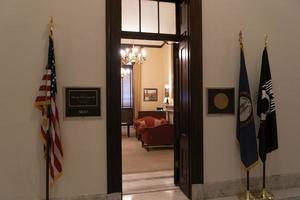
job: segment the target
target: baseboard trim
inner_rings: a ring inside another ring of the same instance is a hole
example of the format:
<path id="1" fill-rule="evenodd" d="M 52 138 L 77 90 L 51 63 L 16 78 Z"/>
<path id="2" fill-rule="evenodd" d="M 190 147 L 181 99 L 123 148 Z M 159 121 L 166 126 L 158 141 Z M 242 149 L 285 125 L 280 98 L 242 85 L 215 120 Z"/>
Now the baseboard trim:
<path id="1" fill-rule="evenodd" d="M 121 200 L 122 198 L 122 197 L 121 193 L 113 193 L 111 194 L 101 194 L 87 195 L 83 195 L 71 197 L 65 197 L 55 198 L 51 198 L 51 200 Z"/>
<path id="2" fill-rule="evenodd" d="M 111 193 L 113 194 L 109 194 L 107 195 L 107 199 L 105 200 L 122 200 L 122 194 L 120 193 Z"/>
<path id="3" fill-rule="evenodd" d="M 239 194 L 245 191 L 245 185 L 246 181 L 244 178 L 242 179 L 231 180 L 219 182 L 210 182 L 203 184 L 196 184 L 192 186 L 192 200 L 199 200 L 232 196 Z M 275 175 L 266 176 L 267 185 L 268 190 L 278 190 L 292 188 L 300 187 L 300 173 L 295 174 Z M 260 190 L 262 186 L 262 177 L 254 177 L 250 179 L 250 186 L 251 190 L 256 191 Z"/>

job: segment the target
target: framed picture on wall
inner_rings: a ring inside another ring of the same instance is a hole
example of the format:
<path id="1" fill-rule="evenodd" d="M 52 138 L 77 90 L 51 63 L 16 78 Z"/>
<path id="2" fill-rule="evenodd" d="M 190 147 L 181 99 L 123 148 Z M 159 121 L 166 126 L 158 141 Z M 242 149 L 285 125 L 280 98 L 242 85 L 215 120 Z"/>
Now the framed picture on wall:
<path id="1" fill-rule="evenodd" d="M 144 101 L 158 101 L 158 89 L 156 88 L 144 88 Z"/>

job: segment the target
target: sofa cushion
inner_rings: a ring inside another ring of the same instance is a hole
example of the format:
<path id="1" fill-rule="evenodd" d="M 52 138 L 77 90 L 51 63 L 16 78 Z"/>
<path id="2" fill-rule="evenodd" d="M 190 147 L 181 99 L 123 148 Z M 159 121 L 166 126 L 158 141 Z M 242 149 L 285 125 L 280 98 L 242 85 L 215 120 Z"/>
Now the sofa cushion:
<path id="1" fill-rule="evenodd" d="M 161 118 L 162 119 L 154 119 L 154 127 L 160 126 L 161 125 L 166 124 L 169 122 L 165 119 Z"/>
<path id="2" fill-rule="evenodd" d="M 159 119 L 152 117 L 146 117 L 144 118 L 143 118 L 135 120 L 135 123 L 134 123 L 136 127 L 156 127 L 160 125 L 167 124 L 168 124 L 168 121 L 167 120 L 163 118 Z"/>
<path id="3" fill-rule="evenodd" d="M 136 134 L 137 138 L 140 138 L 141 133 L 147 128 L 152 128 L 160 126 L 160 125 L 169 124 L 167 120 L 163 118 L 159 119 L 151 116 L 147 116 L 142 118 L 134 120 L 134 126 L 136 130 Z"/>
<path id="4" fill-rule="evenodd" d="M 140 120 L 138 121 L 137 121 L 136 125 L 139 127 L 146 127 L 146 124 L 144 120 Z"/>

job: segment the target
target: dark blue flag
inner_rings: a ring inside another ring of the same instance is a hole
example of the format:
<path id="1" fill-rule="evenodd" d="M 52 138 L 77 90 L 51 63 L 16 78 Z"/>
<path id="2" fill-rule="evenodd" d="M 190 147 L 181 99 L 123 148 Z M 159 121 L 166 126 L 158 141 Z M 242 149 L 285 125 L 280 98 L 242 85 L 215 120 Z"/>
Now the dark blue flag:
<path id="1" fill-rule="evenodd" d="M 240 146 L 240 150 L 241 160 L 244 166 L 247 170 L 252 167 L 256 164 L 258 160 L 257 145 L 256 136 L 256 132 L 253 115 L 253 106 L 251 98 L 247 72 L 246 68 L 244 55 L 243 48 L 241 48 L 240 66 L 239 93 L 238 105 L 237 126 L 237 132 L 236 137 L 239 142 Z"/>
<path id="2" fill-rule="evenodd" d="M 261 71 L 260 83 L 258 96 L 257 109 L 257 114 L 260 118 L 260 126 L 258 135 L 259 141 L 259 154 L 262 161 L 265 162 L 266 158 L 266 154 L 278 148 L 277 126 L 276 119 L 275 102 L 272 84 L 272 80 L 271 75 L 267 50 L 266 47 L 263 52 Z"/>

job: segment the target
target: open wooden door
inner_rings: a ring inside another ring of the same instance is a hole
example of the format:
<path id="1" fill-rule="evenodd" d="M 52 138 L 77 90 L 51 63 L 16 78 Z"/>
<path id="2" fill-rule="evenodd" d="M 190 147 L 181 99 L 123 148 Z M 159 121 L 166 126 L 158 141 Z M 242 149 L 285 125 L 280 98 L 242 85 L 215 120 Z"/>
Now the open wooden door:
<path id="1" fill-rule="evenodd" d="M 178 82 L 179 82 L 178 86 L 179 104 L 179 125 L 178 130 L 179 138 L 179 185 L 181 189 L 186 195 L 186 196 L 190 197 L 191 190 L 190 185 L 191 187 L 190 176 L 190 156 L 189 152 L 190 140 L 190 123 L 189 125 L 190 119 L 190 90 L 189 75 L 190 69 L 189 67 L 188 44 L 187 40 L 185 40 L 180 42 L 179 47 L 179 63 L 178 67 L 179 73 Z"/>
<path id="2" fill-rule="evenodd" d="M 180 34 L 180 39 L 179 44 L 176 44 L 174 48 L 175 66 L 174 64 L 175 94 L 175 121 L 176 129 L 175 162 L 175 182 L 177 184 L 187 197 L 191 197 L 191 170 L 190 141 L 190 128 L 191 104 L 190 75 L 189 52 L 188 27 L 188 16 L 187 18 L 188 5 L 187 1 L 183 1 L 179 4 Z"/>
<path id="3" fill-rule="evenodd" d="M 178 10 L 180 22 L 178 26 L 179 40 L 174 49 L 174 63 L 175 103 L 175 129 L 176 133 L 175 154 L 175 183 L 177 184 L 187 197 L 192 198 L 192 184 L 198 185 L 203 183 L 203 116 L 202 75 L 202 40 L 201 5 L 201 0 L 179 0 Z"/>

